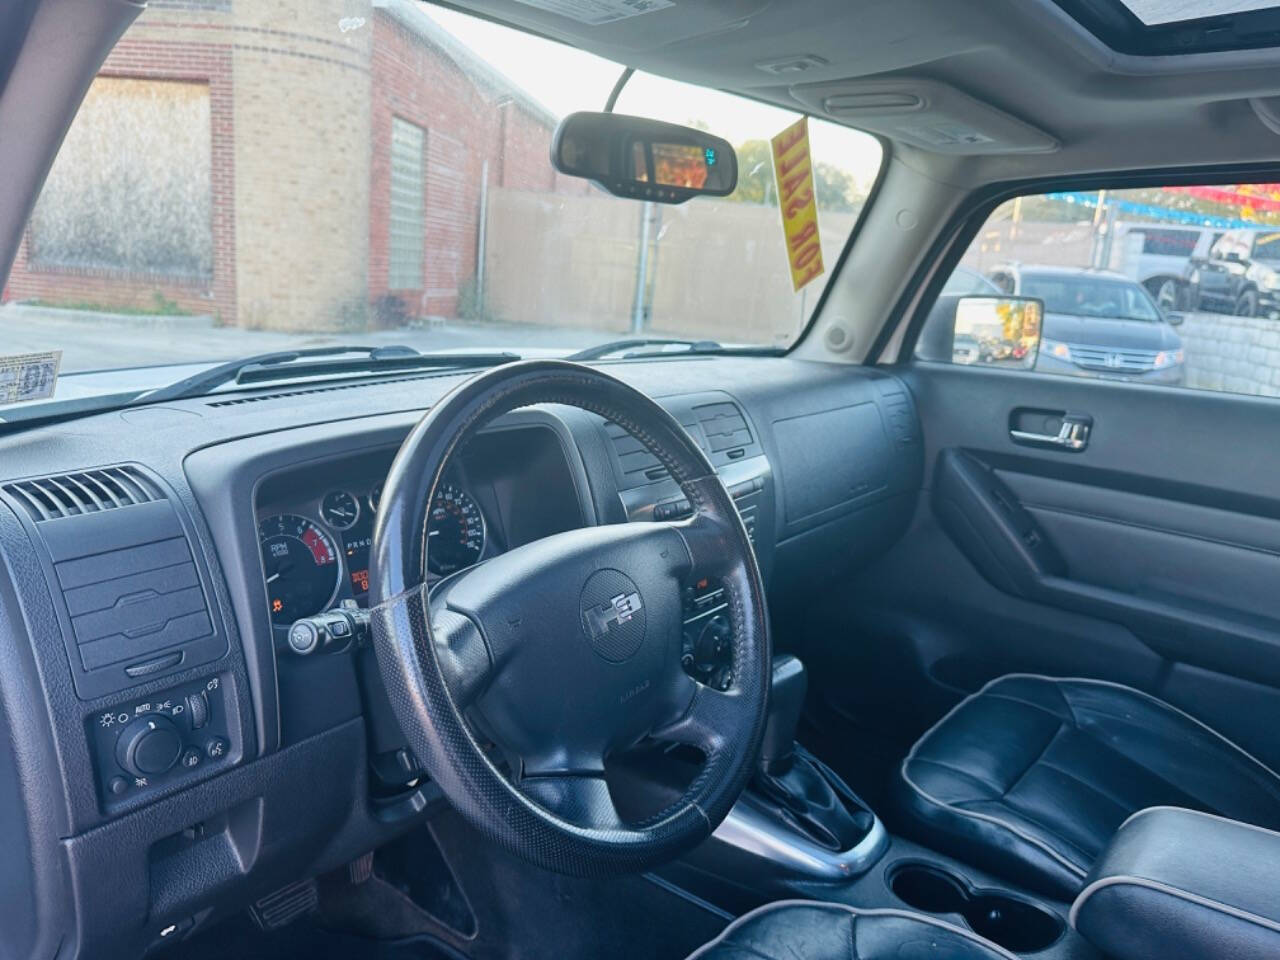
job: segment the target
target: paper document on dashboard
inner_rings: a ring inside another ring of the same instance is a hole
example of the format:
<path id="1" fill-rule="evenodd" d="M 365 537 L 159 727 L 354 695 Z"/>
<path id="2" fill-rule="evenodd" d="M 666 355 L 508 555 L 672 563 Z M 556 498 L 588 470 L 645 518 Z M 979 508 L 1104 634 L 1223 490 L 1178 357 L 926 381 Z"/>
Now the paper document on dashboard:
<path id="1" fill-rule="evenodd" d="M 0 355 L 0 405 L 43 399 L 53 396 L 62 355 L 61 351 L 46 352 L 5 356 Z"/>

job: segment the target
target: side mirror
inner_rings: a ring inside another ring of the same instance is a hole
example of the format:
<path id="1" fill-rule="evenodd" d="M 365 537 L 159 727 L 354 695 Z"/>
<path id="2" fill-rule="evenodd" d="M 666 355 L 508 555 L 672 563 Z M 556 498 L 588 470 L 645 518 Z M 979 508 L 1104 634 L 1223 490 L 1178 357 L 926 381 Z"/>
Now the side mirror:
<path id="1" fill-rule="evenodd" d="M 566 116 L 558 125 L 551 143 L 551 160 L 555 169 L 564 175 L 592 180 L 615 196 L 675 204 L 699 195 L 725 196 L 733 192 L 737 183 L 737 160 L 733 147 L 725 140 L 701 130 L 654 120 L 611 113 L 578 112 Z"/>
<path id="2" fill-rule="evenodd" d="M 1182 325 L 1185 319 L 1185 314 L 1181 312 L 1171 312 L 1163 313 L 1164 318 L 1169 325 L 1174 326 L 1178 326 Z"/>
<path id="3" fill-rule="evenodd" d="M 989 365 L 1012 369 L 1032 369 L 1036 363 L 1044 310 L 1043 300 L 1023 297 L 965 296 L 956 301 L 951 362 L 956 363 Z"/>

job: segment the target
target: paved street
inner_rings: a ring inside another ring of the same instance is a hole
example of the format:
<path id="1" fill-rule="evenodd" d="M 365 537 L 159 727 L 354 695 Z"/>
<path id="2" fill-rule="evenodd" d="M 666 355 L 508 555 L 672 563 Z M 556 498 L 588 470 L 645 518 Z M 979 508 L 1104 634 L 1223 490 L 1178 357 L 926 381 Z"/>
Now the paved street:
<path id="1" fill-rule="evenodd" d="M 352 333 L 287 333 L 215 327 L 211 317 L 164 317 L 128 316 L 27 306 L 13 303 L 0 306 L 0 355 L 62 349 L 62 373 L 89 370 L 224 359 L 291 348 L 337 344 L 405 344 L 421 351 L 479 348 L 577 349 L 623 333 L 605 335 L 575 328 L 460 323 L 439 326 Z"/>

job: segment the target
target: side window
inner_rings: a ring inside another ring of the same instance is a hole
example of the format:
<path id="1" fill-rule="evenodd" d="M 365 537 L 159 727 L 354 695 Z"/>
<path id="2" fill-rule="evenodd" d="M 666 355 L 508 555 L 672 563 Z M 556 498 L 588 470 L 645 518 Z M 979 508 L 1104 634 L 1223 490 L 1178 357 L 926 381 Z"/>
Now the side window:
<path id="1" fill-rule="evenodd" d="M 1144 235 L 1142 253 L 1152 255 L 1182 257 L 1190 257 L 1195 250 L 1200 231 L 1195 229 L 1177 229 L 1143 228 L 1139 227 L 1137 231 Z"/>
<path id="2" fill-rule="evenodd" d="M 956 269 L 985 276 L 1004 296 L 987 295 L 982 304 L 945 289 L 929 313 L 915 353 L 919 359 L 1049 374 L 1280 397 L 1280 352 L 1274 345 L 1280 332 L 1280 193 L 1263 183 L 1032 194 L 1006 202 L 992 212 Z M 984 324 L 972 319 L 994 313 L 1004 317 L 1039 316 L 1039 325 Z"/>
<path id="3" fill-rule="evenodd" d="M 1254 259 L 1264 262 L 1280 262 L 1280 232 L 1260 233 L 1255 239 L 1252 255 Z"/>

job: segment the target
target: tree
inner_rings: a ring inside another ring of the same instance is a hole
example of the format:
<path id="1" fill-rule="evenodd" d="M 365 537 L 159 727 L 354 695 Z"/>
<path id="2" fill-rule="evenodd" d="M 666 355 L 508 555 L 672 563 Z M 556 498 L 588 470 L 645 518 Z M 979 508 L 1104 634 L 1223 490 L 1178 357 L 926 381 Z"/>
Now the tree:
<path id="1" fill-rule="evenodd" d="M 819 208 L 825 211 L 853 212 L 861 202 L 856 182 L 852 174 L 830 164 L 819 162 L 814 165 L 814 178 Z"/>
<path id="2" fill-rule="evenodd" d="M 736 147 L 738 162 L 738 186 L 728 199 L 735 202 L 776 205 L 776 188 L 770 142 L 763 140 L 749 140 Z M 852 174 L 831 164 L 820 162 L 813 164 L 814 182 L 820 209 L 827 211 L 854 211 L 863 197 Z"/>
<path id="3" fill-rule="evenodd" d="M 732 201 L 757 204 L 772 203 L 776 204 L 776 197 L 770 144 L 764 140 L 751 140 L 743 143 L 736 148 L 738 164 L 738 182 L 734 193 L 727 198 Z"/>

